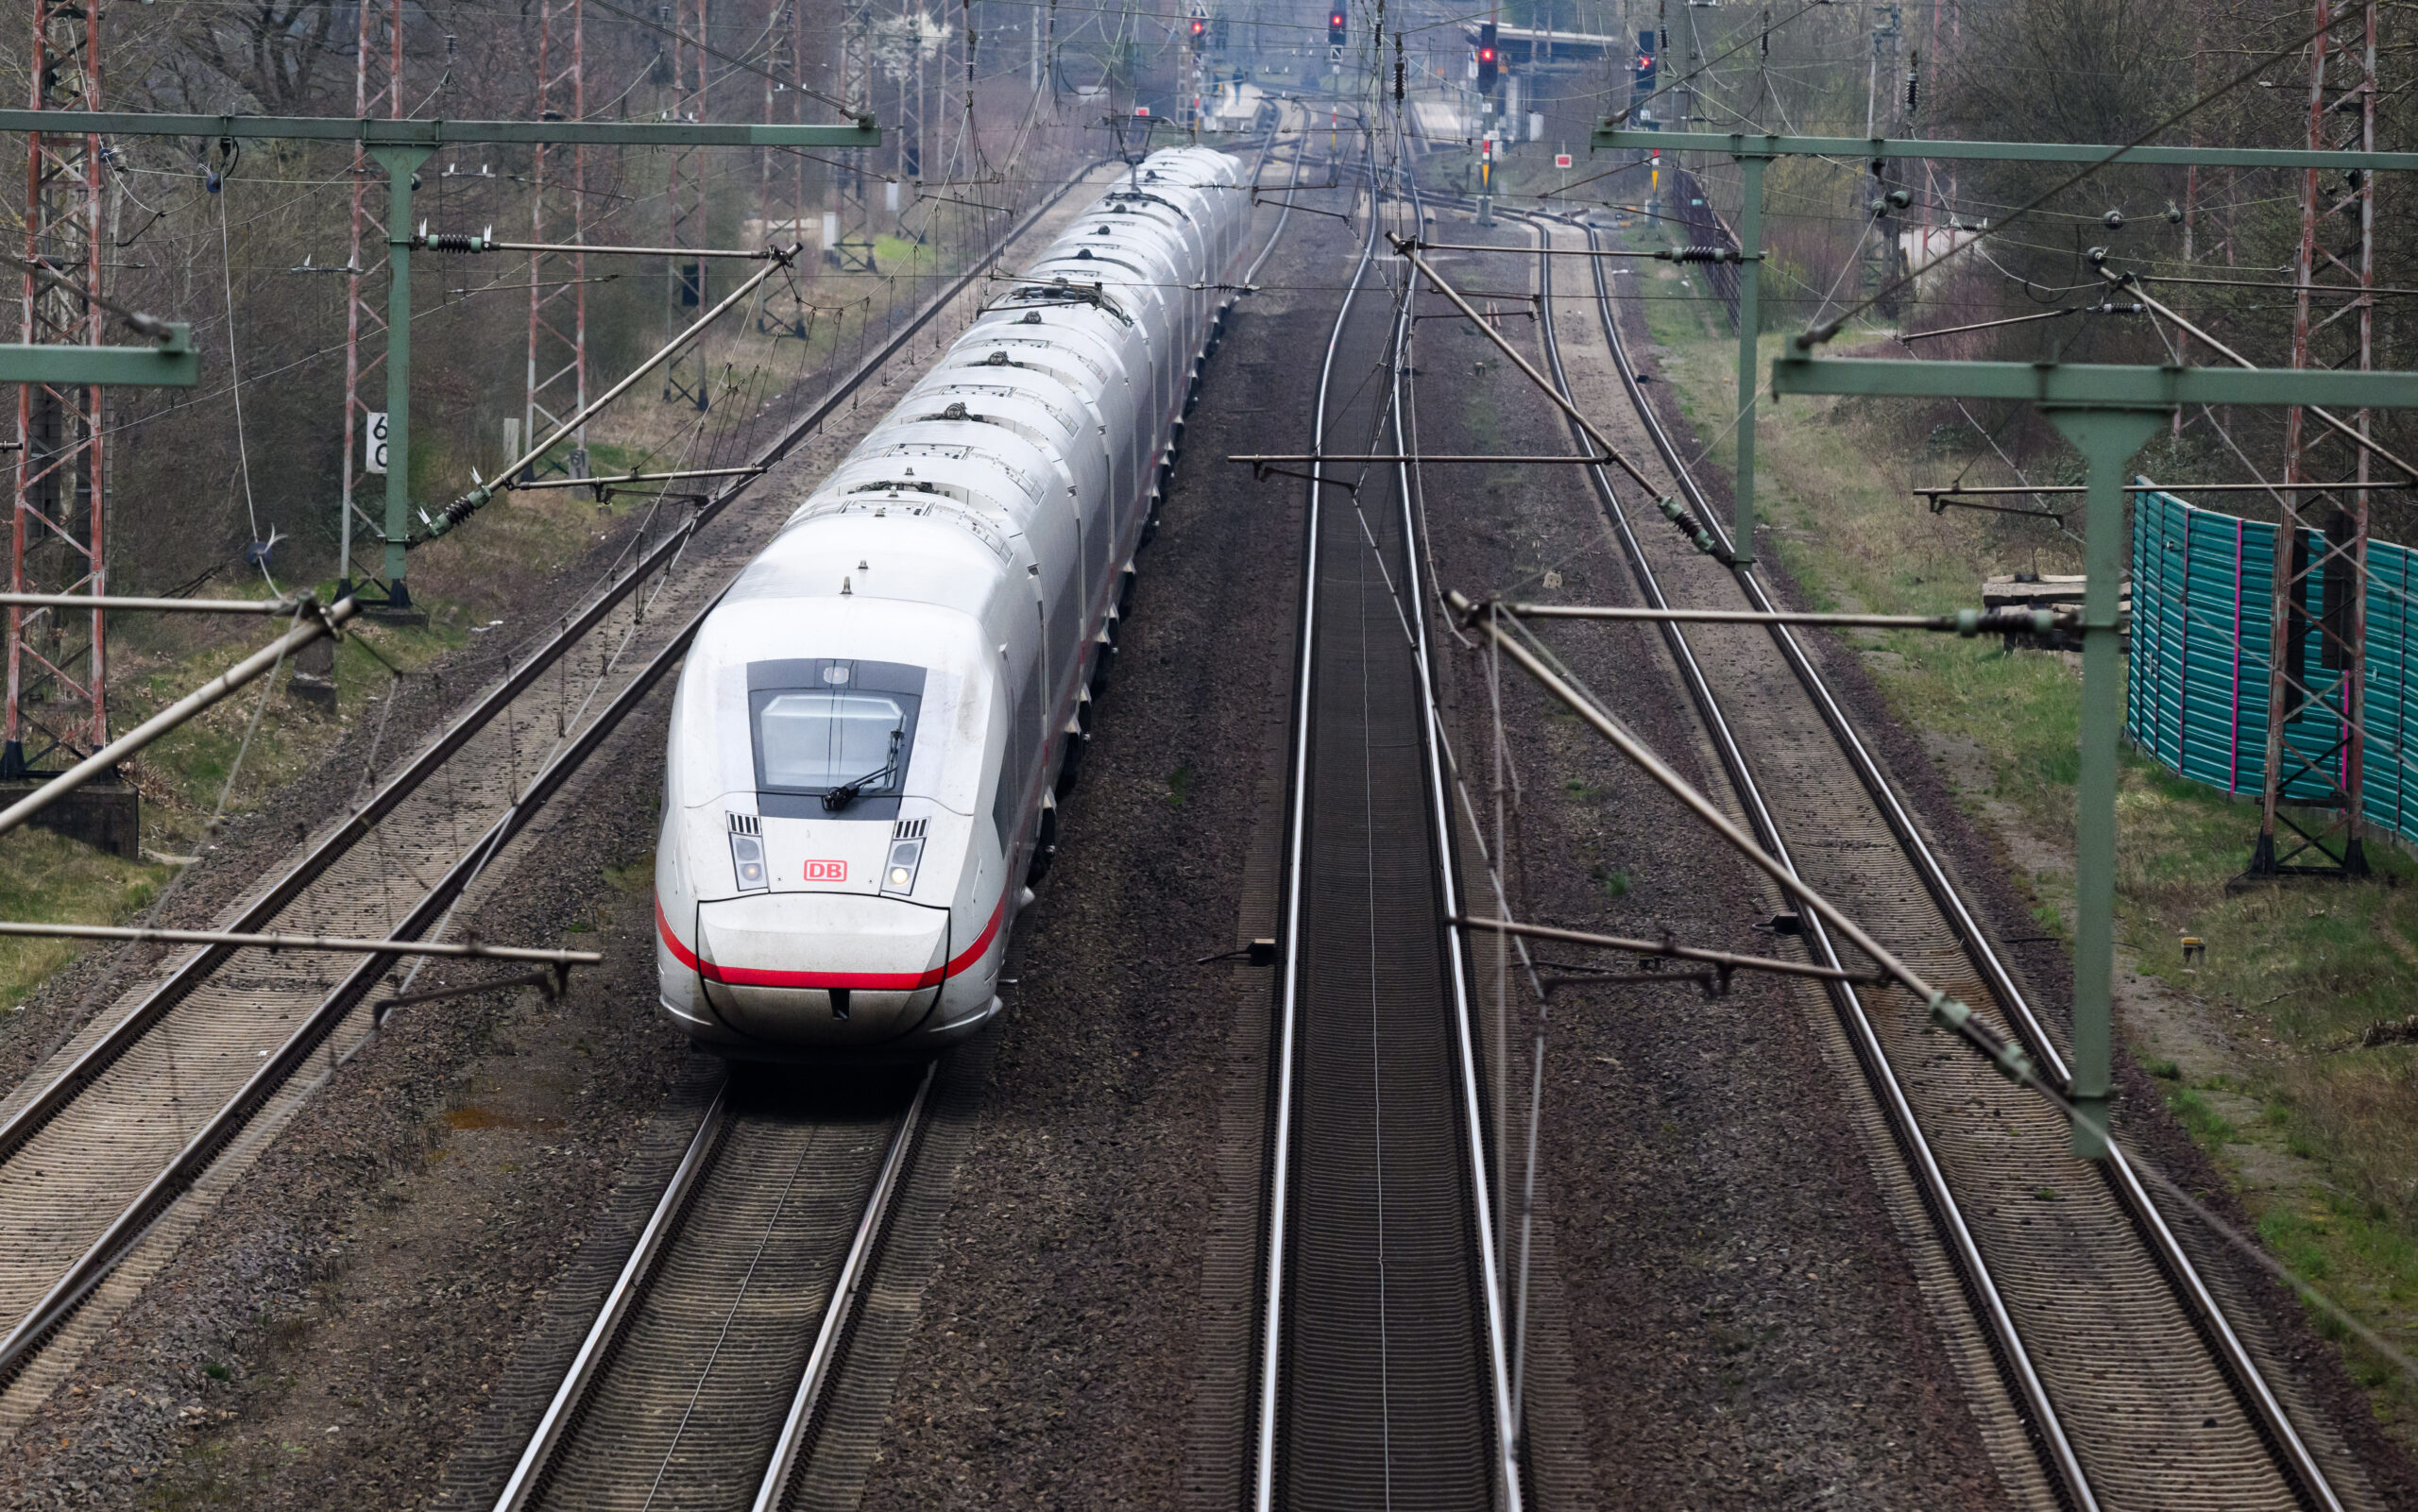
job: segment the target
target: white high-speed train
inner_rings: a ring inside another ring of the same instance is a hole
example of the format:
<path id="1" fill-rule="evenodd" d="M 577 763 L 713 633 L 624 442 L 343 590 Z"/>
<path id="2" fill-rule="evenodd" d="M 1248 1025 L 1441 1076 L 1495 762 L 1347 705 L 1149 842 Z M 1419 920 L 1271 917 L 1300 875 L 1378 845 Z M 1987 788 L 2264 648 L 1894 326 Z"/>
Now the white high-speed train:
<path id="1" fill-rule="evenodd" d="M 1190 395 L 1239 275 L 1250 212 L 1235 161 L 1217 151 L 1188 148 L 1153 153 L 1084 211 L 808 499 L 703 624 L 683 664 L 672 719 L 656 883 L 660 1002 L 699 1045 L 736 1058 L 928 1052 L 971 1033 L 1000 1008 L 995 986 L 1013 917 L 1055 849 L 1055 793 L 1070 783 L 1162 484 Z"/>

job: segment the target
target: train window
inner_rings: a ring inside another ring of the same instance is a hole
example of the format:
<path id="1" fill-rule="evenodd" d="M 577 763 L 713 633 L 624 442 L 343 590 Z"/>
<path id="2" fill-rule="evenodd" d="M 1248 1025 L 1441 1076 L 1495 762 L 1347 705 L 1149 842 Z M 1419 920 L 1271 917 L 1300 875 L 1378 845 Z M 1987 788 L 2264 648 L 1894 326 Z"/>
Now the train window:
<path id="1" fill-rule="evenodd" d="M 813 691 L 768 693 L 756 712 L 757 742 L 763 767 L 762 787 L 812 791 L 860 782 L 860 791 L 876 792 L 894 790 L 901 769 L 907 713 L 897 696 Z"/>
<path id="2" fill-rule="evenodd" d="M 924 683 L 922 669 L 858 659 L 758 662 L 749 665 L 750 733 L 761 810 L 777 816 L 809 818 L 825 812 L 855 819 L 892 818 L 907 774 Z"/>

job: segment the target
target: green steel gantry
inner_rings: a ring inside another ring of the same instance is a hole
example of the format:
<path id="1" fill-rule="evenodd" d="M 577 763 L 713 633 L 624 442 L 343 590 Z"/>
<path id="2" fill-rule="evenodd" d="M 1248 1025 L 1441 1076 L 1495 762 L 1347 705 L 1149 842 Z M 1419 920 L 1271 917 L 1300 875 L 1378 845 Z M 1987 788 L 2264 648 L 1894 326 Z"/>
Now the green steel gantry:
<path id="1" fill-rule="evenodd" d="M 1755 560 L 1755 391 L 1760 316 L 1760 238 L 1763 169 L 1777 157 L 1814 157 L 1854 160 L 1943 160 L 2301 169 L 2418 170 L 2418 153 L 2278 148 L 2154 146 L 1660 131 L 1606 125 L 1592 133 L 1592 148 L 1660 152 L 1705 152 L 1729 155 L 1740 164 L 1743 206 L 1735 231 L 1740 243 L 1738 275 L 1739 337 L 1733 546 L 1742 564 Z"/>
<path id="2" fill-rule="evenodd" d="M 2116 773 L 2124 698 L 2116 609 L 2123 553 L 2121 493 L 2124 465 L 2182 403 L 2418 408 L 2418 373 L 1815 359 L 1794 348 L 1771 367 L 1772 393 L 2007 399 L 2033 402 L 2082 453 L 2088 467 L 2083 713 L 2077 800 L 2077 909 L 2071 1092 L 2082 1116 L 2074 1123 L 2074 1150 L 2089 1159 L 2103 1156 L 2111 1045 Z M 2132 145 L 1656 131 L 1605 124 L 1590 139 L 1592 148 L 1728 154 L 1740 165 L 1738 405 L 1733 541 L 1741 566 L 1753 562 L 1762 170 L 1777 157 L 1815 157 L 1851 160 L 1933 160 L 2337 170 L 2418 170 L 2418 153 L 2362 150 Z"/>
<path id="3" fill-rule="evenodd" d="M 361 142 L 389 174 L 388 422 L 383 566 L 389 600 L 397 608 L 409 605 L 403 545 L 410 530 L 409 471 L 411 206 L 415 170 L 441 146 L 458 143 L 568 144 L 859 148 L 878 146 L 883 133 L 869 113 L 844 125 L 728 124 L 675 122 L 513 121 L 251 116 L 0 109 L 0 131 L 248 140 Z M 191 386 L 198 372 L 188 328 L 180 326 L 153 347 L 0 347 L 0 382 L 30 382 Z"/>
<path id="4" fill-rule="evenodd" d="M 2126 536 L 2121 498 L 2128 462 L 2182 405 L 2339 405 L 2348 408 L 2418 408 L 2418 373 L 1812 358 L 1793 351 L 1771 365 L 1771 393 L 1998 399 L 2034 403 L 2085 457 L 2087 470 L 2082 712 L 2076 818 L 2076 933 L 2069 1094 L 2079 1114 L 2073 1126 L 2074 1153 L 2092 1160 L 2105 1155 L 2106 1104 L 2110 1085 L 2117 773 L 2125 698 L 2118 611 Z"/>
<path id="5" fill-rule="evenodd" d="M 0 384 L 28 383 L 63 386 L 195 386 L 198 380 L 198 364 L 188 324 L 176 323 L 155 343 L 140 346 L 91 345 L 0 344 Z"/>

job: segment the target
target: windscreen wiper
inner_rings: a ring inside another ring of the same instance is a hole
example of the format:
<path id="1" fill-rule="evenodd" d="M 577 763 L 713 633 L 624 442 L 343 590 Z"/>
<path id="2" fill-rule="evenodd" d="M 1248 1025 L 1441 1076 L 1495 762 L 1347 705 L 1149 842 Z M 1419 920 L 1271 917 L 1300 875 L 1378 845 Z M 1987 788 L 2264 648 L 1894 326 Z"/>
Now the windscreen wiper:
<path id="1" fill-rule="evenodd" d="M 821 797 L 821 805 L 826 812 L 839 812 L 860 796 L 864 787 L 886 781 L 896 767 L 898 750 L 903 739 L 903 726 L 891 731 L 888 757 L 882 767 L 857 778 L 828 790 Z"/>

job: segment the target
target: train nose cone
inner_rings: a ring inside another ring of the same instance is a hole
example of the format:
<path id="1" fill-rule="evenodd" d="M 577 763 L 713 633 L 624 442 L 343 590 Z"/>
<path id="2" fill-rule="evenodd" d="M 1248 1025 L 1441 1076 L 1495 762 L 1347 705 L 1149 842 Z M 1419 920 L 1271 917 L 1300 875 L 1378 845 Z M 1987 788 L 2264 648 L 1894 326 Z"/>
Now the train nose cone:
<path id="1" fill-rule="evenodd" d="M 947 956 L 949 913 L 893 899 L 848 894 L 773 893 L 703 904 L 699 909 L 699 973 L 713 1007 L 733 1029 L 774 1043 L 862 1045 L 892 1040 L 915 1028 L 937 1002 Z"/>

